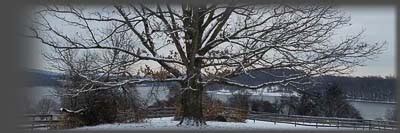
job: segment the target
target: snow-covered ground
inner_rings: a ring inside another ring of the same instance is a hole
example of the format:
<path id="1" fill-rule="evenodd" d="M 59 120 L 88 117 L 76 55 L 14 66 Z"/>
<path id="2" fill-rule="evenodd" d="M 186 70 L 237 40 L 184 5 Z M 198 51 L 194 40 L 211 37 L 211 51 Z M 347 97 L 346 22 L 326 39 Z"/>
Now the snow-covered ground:
<path id="1" fill-rule="evenodd" d="M 313 126 L 298 126 L 300 125 L 295 126 L 292 124 L 277 123 L 275 124 L 272 122 L 258 121 L 248 120 L 244 123 L 236 122 L 226 122 L 208 121 L 206 125 L 201 127 L 189 126 L 176 126 L 180 121 L 173 121 L 173 117 L 164 117 L 162 118 L 153 118 L 145 120 L 145 122 L 141 123 L 123 123 L 107 124 L 103 124 L 95 126 L 89 126 L 72 129 L 69 129 L 74 131 L 97 130 L 161 130 L 159 129 L 166 130 L 181 130 L 192 129 L 196 130 L 203 129 L 219 130 L 246 129 L 252 129 L 257 130 L 261 129 L 270 130 L 356 130 L 352 128 L 347 128 L 325 127 L 319 127 L 317 128 Z M 357 130 L 362 130 L 361 128 Z"/>
<path id="2" fill-rule="evenodd" d="M 244 90 L 250 95 L 250 99 L 253 100 L 255 100 L 268 101 L 272 103 L 280 101 L 280 100 L 282 97 L 283 96 L 299 96 L 299 94 L 295 92 L 279 92 L 275 91 L 278 89 L 274 88 L 272 89 L 266 89 L 248 90 Z M 229 98 L 233 96 L 233 94 L 238 94 L 239 92 L 239 90 L 233 91 L 232 92 L 228 90 L 222 89 L 221 90 L 211 91 L 207 91 L 207 94 L 212 98 L 219 100 L 223 102 L 227 102 Z"/>

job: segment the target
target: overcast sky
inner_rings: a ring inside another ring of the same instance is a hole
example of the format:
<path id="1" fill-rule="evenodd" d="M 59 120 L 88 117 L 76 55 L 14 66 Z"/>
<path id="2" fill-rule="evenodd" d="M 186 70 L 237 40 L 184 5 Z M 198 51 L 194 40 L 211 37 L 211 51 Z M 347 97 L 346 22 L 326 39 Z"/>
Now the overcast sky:
<path id="1" fill-rule="evenodd" d="M 340 9 L 344 10 L 347 14 L 351 16 L 351 26 L 341 29 L 338 34 L 344 35 L 347 34 L 357 33 L 363 29 L 365 30 L 364 37 L 363 39 L 368 42 L 374 43 L 375 42 L 381 42 L 386 41 L 387 43 L 384 53 L 377 58 L 373 60 L 365 62 L 366 65 L 362 67 L 357 67 L 351 75 L 356 76 L 366 76 L 370 75 L 379 76 L 391 76 L 395 75 L 395 48 L 396 50 L 395 43 L 396 24 L 395 11 L 395 7 L 393 6 L 368 7 L 364 6 L 349 6 L 347 7 L 340 7 Z M 32 67 L 38 69 L 46 69 L 46 64 L 43 60 L 41 53 L 42 48 L 32 49 L 32 52 L 31 52 L 36 59 L 34 58 Z"/>
<path id="2" fill-rule="evenodd" d="M 377 75 L 386 76 L 391 75 L 395 75 L 395 68 L 396 60 L 395 62 L 396 52 L 396 12 L 394 6 L 390 6 L 370 7 L 360 6 L 358 7 L 342 7 L 351 17 L 351 27 L 342 30 L 346 32 L 360 31 L 361 29 L 365 29 L 364 40 L 372 42 L 381 41 L 386 41 L 387 45 L 383 54 L 379 55 L 379 57 L 374 60 L 368 61 L 366 62 L 366 66 L 362 67 L 356 67 L 352 75 L 358 76 Z"/>

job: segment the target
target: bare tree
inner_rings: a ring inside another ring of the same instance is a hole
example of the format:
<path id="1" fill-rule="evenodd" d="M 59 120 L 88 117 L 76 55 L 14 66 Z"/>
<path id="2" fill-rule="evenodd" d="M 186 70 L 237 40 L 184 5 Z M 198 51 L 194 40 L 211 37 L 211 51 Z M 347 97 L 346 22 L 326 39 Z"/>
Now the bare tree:
<path id="1" fill-rule="evenodd" d="M 387 109 L 386 111 L 385 118 L 388 120 L 397 121 L 398 117 L 397 119 L 397 111 L 396 110 L 398 109 L 394 108 L 390 108 L 392 109 Z"/>
<path id="2" fill-rule="evenodd" d="M 342 40 L 332 40 L 336 30 L 349 24 L 350 18 L 343 13 L 331 6 L 313 5 L 292 5 L 286 4 L 264 5 L 242 4 L 233 2 L 228 4 L 196 4 L 188 2 L 172 5 L 166 3 L 147 5 L 143 3 L 129 3 L 125 5 L 117 5 L 101 7 L 90 7 L 71 5 L 60 6 L 54 5 L 45 5 L 38 8 L 28 36 L 37 39 L 42 43 L 61 51 L 95 51 L 100 53 L 108 51 L 118 52 L 126 56 L 129 60 L 101 63 L 100 60 L 95 62 L 100 69 L 110 66 L 109 71 L 139 65 L 143 63 L 155 63 L 167 71 L 169 75 L 162 78 L 148 78 L 142 79 L 128 78 L 105 82 L 89 76 L 87 72 L 99 73 L 93 71 L 77 72 L 86 82 L 107 88 L 112 88 L 129 84 L 137 84 L 149 82 L 179 82 L 181 86 L 181 110 L 182 117 L 180 123 L 199 125 L 205 124 L 201 104 L 204 87 L 211 83 L 218 83 L 250 89 L 256 89 L 272 85 L 295 86 L 306 83 L 295 82 L 300 79 L 318 75 L 347 73 L 355 66 L 362 65 L 365 60 L 372 58 L 381 52 L 384 43 L 367 43 L 362 41 L 362 32 L 355 35 L 348 36 Z M 282 80 L 252 86 L 238 83 L 228 78 L 258 68 L 269 69 L 289 69 L 301 71 L 301 73 L 271 76 L 286 77 Z M 120 41 L 119 46 L 111 42 Z M 129 68 L 123 73 L 130 73 Z M 81 91 L 90 91 L 90 89 L 84 89 Z"/>
<path id="3" fill-rule="evenodd" d="M 143 119 L 143 104 L 138 95 L 135 86 L 127 84 L 110 88 L 102 86 L 87 80 L 88 78 L 92 78 L 100 82 L 107 82 L 116 81 L 132 77 L 126 74 L 126 68 L 120 67 L 118 69 L 114 69 L 114 62 L 120 62 L 127 59 L 124 55 L 119 54 L 118 51 L 108 51 L 104 53 L 99 53 L 87 51 L 80 53 L 76 51 L 66 50 L 66 51 L 55 49 L 54 52 L 44 54 L 47 60 L 51 63 L 54 68 L 66 72 L 63 78 L 62 77 L 63 84 L 62 88 L 57 91 L 58 96 L 62 99 L 62 106 L 61 111 L 67 113 L 67 121 L 63 121 L 64 123 L 79 126 L 103 123 L 109 123 L 117 121 L 132 120 L 137 122 Z M 128 114 L 132 114 L 127 118 L 117 118 L 117 114 L 122 113 L 123 115 L 125 111 L 132 111 Z M 101 66 L 100 63 L 109 64 L 108 66 Z M 132 115 L 134 119 L 129 119 Z M 117 44 L 120 42 L 113 42 L 113 43 Z M 107 105 L 107 109 L 103 107 Z"/>
<path id="4" fill-rule="evenodd" d="M 38 102 L 36 106 L 37 112 L 37 113 L 44 114 L 49 114 L 57 110 L 58 106 L 58 102 L 57 104 L 54 100 L 48 98 L 44 98 L 42 99 Z"/>

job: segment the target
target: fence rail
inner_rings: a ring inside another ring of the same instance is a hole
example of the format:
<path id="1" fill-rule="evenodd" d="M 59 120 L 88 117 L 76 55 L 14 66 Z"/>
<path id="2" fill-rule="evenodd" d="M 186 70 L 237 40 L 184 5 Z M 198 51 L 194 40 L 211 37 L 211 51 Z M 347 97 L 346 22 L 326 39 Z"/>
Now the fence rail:
<path id="1" fill-rule="evenodd" d="M 294 124 L 294 126 L 300 125 L 305 126 L 313 126 L 317 128 L 320 127 L 329 127 L 346 128 L 363 129 L 363 130 L 367 129 L 372 130 L 372 129 L 383 130 L 396 130 L 398 125 L 397 121 L 393 121 L 385 120 L 387 121 L 379 120 L 368 120 L 349 118 L 326 117 L 313 116 L 291 115 L 278 114 L 274 113 L 263 112 L 249 111 L 236 108 L 224 107 L 225 110 L 248 111 L 248 119 L 273 122 L 276 124 L 277 123 L 281 123 Z"/>
<path id="2" fill-rule="evenodd" d="M 24 116 L 26 121 L 22 122 L 22 123 L 20 126 L 20 128 L 27 129 L 46 128 L 49 128 L 54 125 L 61 122 L 60 119 L 63 116 L 60 114 L 25 114 Z"/>
<path id="3" fill-rule="evenodd" d="M 304 126 L 325 127 L 348 128 L 360 129 L 367 130 L 397 130 L 397 121 L 368 120 L 358 119 L 345 118 L 325 117 L 310 116 L 294 115 L 287 115 L 271 113 L 263 112 L 258 112 L 243 110 L 235 108 L 224 107 L 224 110 L 248 111 L 248 114 L 247 118 L 253 120 L 265 121 L 277 123 L 283 123 L 292 124 L 295 126 L 299 125 Z M 58 114 L 50 114 L 46 115 L 36 114 L 30 114 L 26 115 L 23 115 L 29 119 L 27 123 L 23 128 L 47 128 L 51 126 L 60 122 L 62 115 Z M 148 118 L 171 117 L 175 115 L 175 108 L 170 107 L 168 108 L 149 108 L 145 109 L 146 113 L 144 117 Z M 126 120 L 134 119 L 134 117 L 130 111 L 123 112 L 118 116 L 123 118 Z"/>
<path id="4" fill-rule="evenodd" d="M 248 118 L 254 120 L 267 121 L 277 123 L 283 123 L 294 124 L 294 126 L 300 125 L 305 126 L 315 126 L 316 128 L 321 127 L 329 127 L 346 128 L 350 128 L 368 130 L 376 129 L 381 130 L 396 130 L 397 128 L 397 122 L 393 121 L 383 121 L 373 120 L 351 119 L 342 118 L 320 117 L 305 116 L 293 115 L 283 115 L 279 114 L 263 113 L 265 114 L 258 113 L 256 114 L 250 113 Z"/>

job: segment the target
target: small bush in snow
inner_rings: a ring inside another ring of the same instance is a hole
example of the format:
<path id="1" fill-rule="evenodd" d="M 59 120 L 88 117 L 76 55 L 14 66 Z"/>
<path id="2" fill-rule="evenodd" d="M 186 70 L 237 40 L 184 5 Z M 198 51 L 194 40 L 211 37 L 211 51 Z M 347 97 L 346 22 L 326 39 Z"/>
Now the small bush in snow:
<path id="1" fill-rule="evenodd" d="M 226 121 L 226 120 L 223 115 L 224 110 L 223 107 L 224 106 L 222 102 L 218 100 L 212 98 L 206 95 L 204 95 L 203 98 L 203 106 L 206 106 L 203 111 L 205 119 L 208 121 Z"/>

